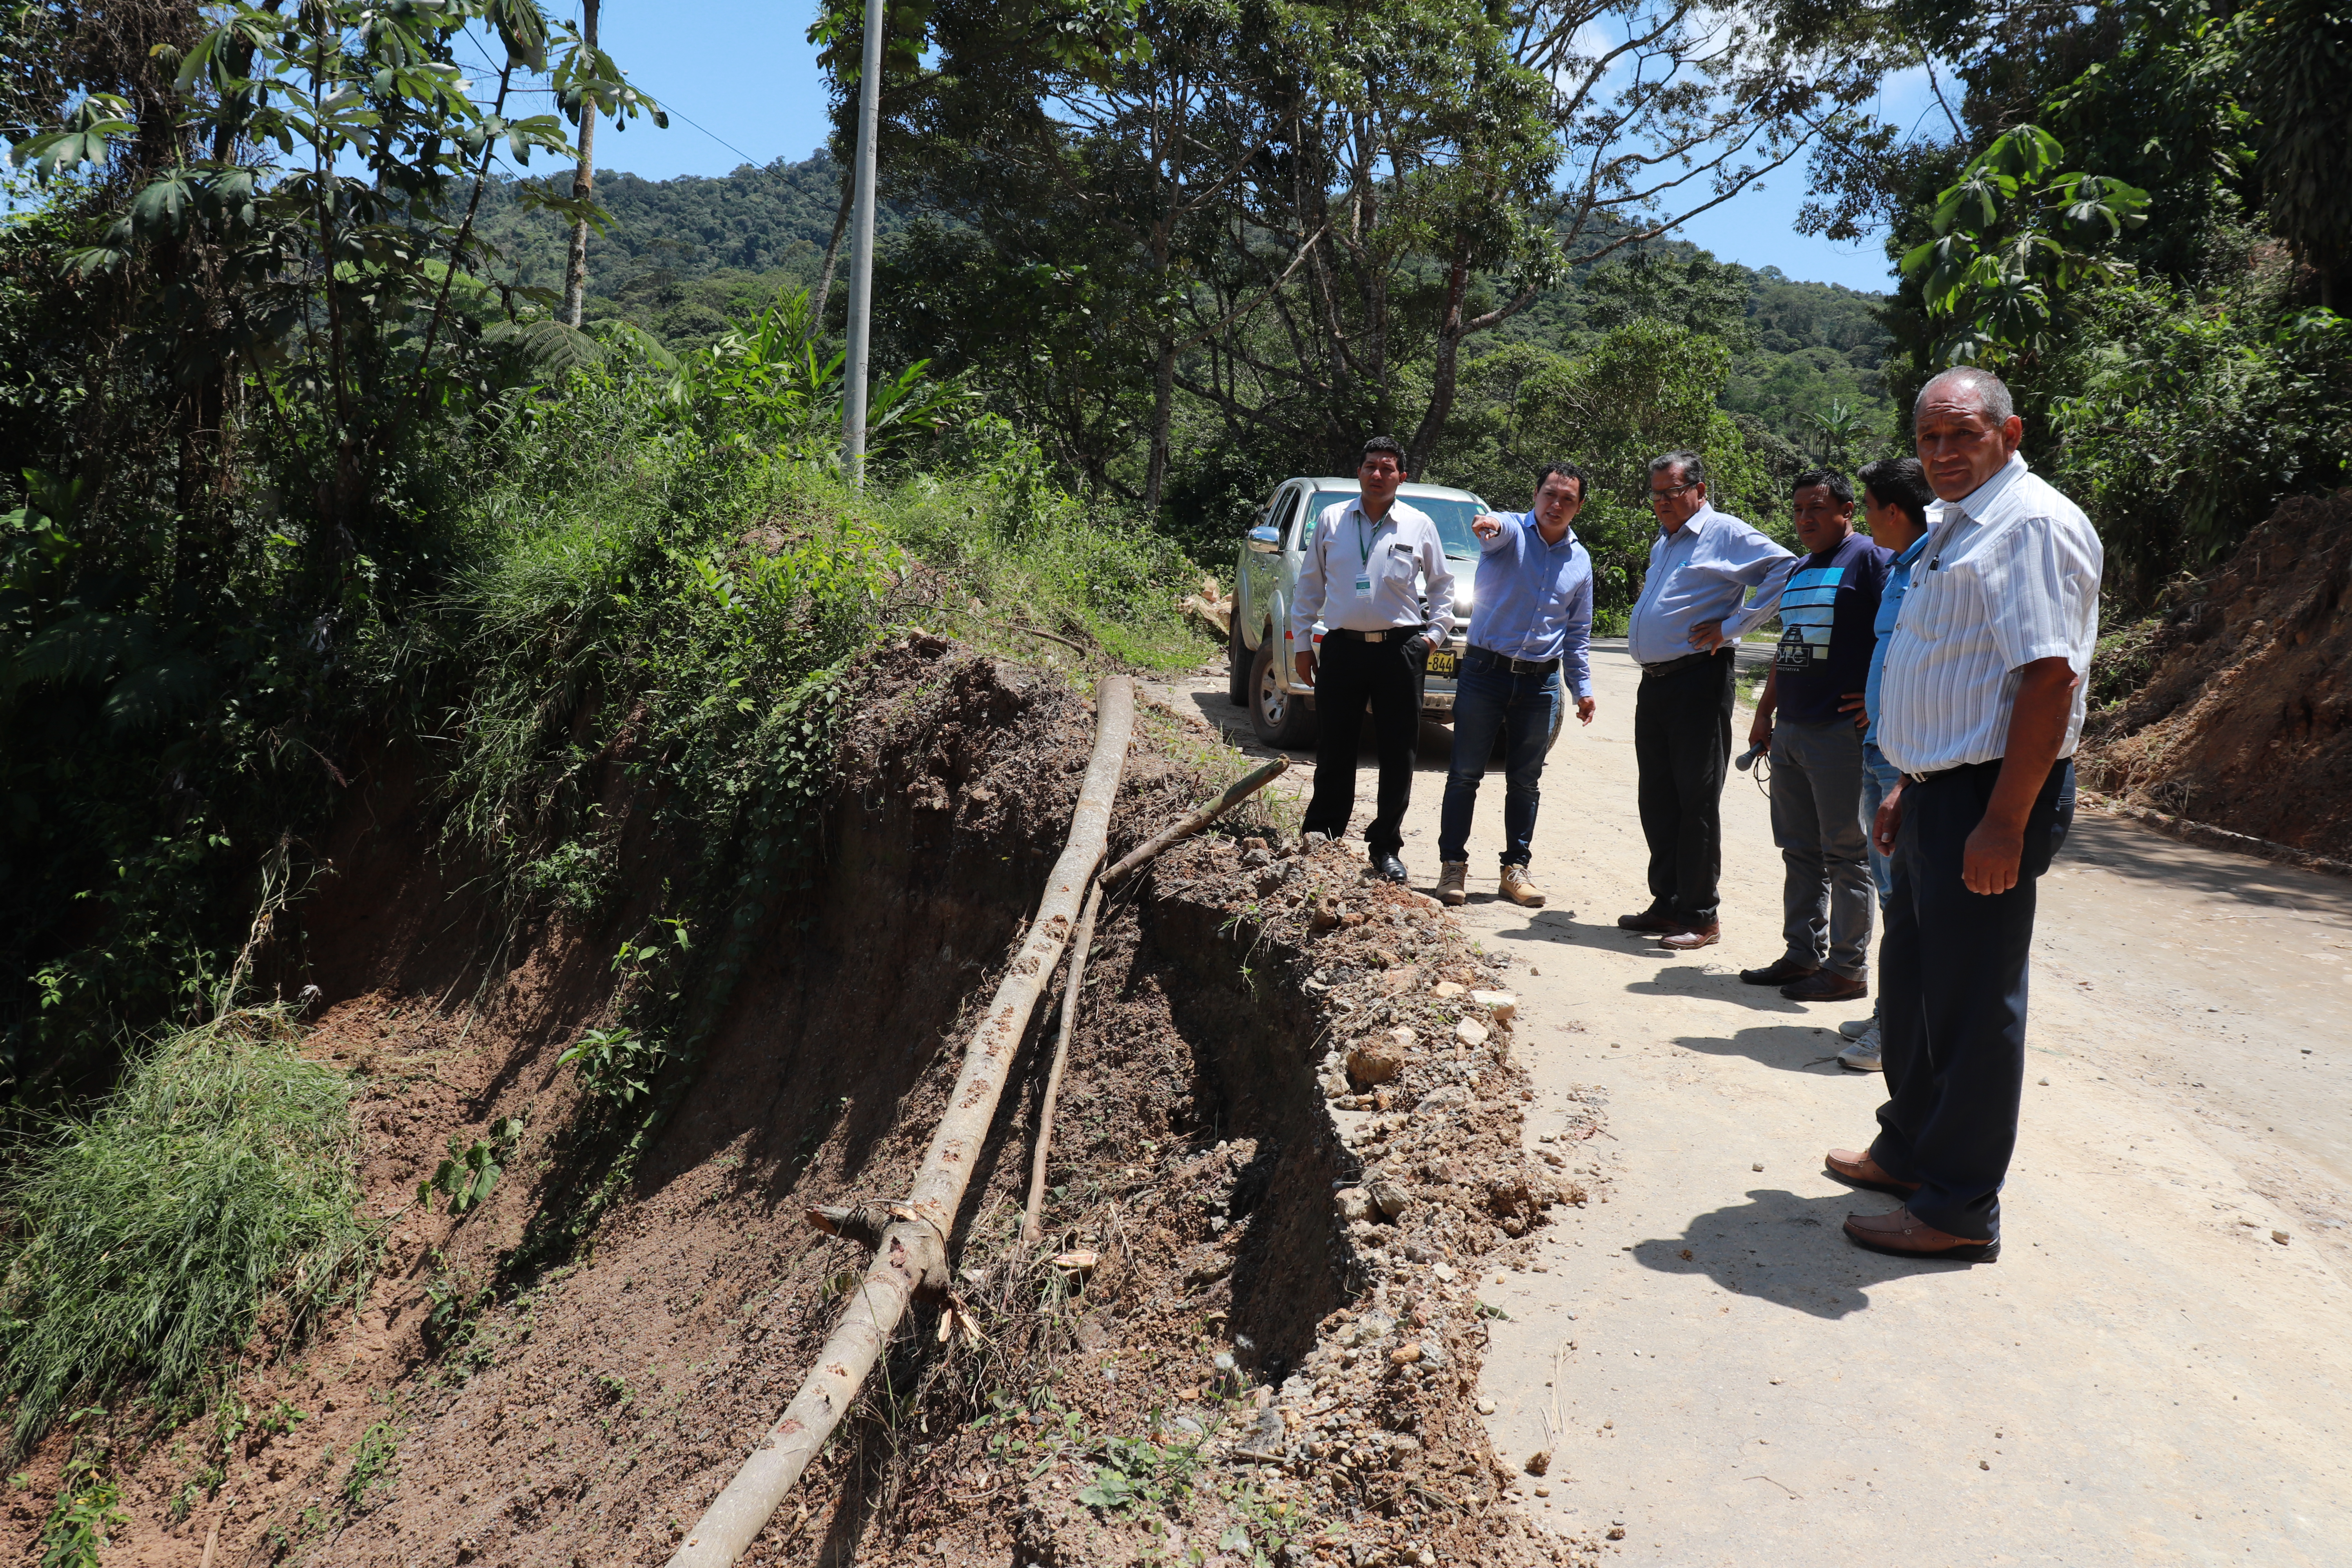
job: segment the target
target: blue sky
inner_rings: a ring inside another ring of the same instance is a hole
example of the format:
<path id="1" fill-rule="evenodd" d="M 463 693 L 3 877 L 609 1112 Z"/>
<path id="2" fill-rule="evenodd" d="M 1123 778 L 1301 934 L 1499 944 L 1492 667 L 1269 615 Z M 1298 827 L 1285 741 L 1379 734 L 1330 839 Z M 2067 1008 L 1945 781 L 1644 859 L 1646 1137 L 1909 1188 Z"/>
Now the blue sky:
<path id="1" fill-rule="evenodd" d="M 641 121 L 621 136 L 599 134 L 599 164 L 656 180 L 684 174 L 723 175 L 742 162 L 806 157 L 827 135 L 825 90 L 805 33 L 814 9 L 798 3 L 754 5 L 742 0 L 606 0 L 600 25 L 601 40 L 635 81 L 672 110 L 671 128 L 662 132 Z M 1793 221 L 1805 195 L 1801 159 L 1753 190 L 1688 225 L 1684 235 L 1723 258 L 1753 267 L 1776 266 L 1792 278 L 1883 290 L 1891 281 L 1878 239 L 1841 246 L 1794 232 Z M 1908 121 L 1934 110 L 1924 71 L 1888 79 L 1881 113 Z"/>

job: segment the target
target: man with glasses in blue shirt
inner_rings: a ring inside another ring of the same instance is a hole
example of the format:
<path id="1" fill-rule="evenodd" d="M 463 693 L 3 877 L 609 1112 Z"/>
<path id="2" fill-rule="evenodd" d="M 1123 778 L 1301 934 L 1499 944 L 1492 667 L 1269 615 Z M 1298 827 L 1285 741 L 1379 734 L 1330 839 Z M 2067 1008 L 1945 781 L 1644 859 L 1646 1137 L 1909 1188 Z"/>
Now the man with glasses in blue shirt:
<path id="1" fill-rule="evenodd" d="M 1617 920 L 1622 929 L 1656 936 L 1669 951 L 1692 951 L 1719 941 L 1717 905 L 1721 864 L 1720 795 L 1729 760 L 1734 694 L 1734 643 L 1773 613 L 1796 558 L 1743 521 L 1711 507 L 1703 458 L 1694 451 L 1674 451 L 1651 460 L 1650 501 L 1660 531 L 1629 626 L 1629 650 L 1644 672 L 1637 693 L 1634 729 L 1640 815 L 1649 850 L 1650 906 Z"/>
<path id="2" fill-rule="evenodd" d="M 1551 462 L 1540 469 L 1532 508 L 1521 515 L 1482 513 L 1472 524 L 1483 550 L 1475 581 L 1473 616 L 1456 675 L 1453 752 L 1441 815 L 1439 898 L 1456 906 L 1466 900 L 1467 842 L 1480 783 L 1498 731 L 1506 746 L 1505 843 L 1500 864 L 1501 896 L 1524 907 L 1541 907 L 1547 899 L 1528 876 L 1543 766 L 1556 722 L 1564 668 L 1581 723 L 1590 725 L 1595 711 L 1588 656 L 1594 590 L 1591 556 L 1573 533 L 1572 522 L 1583 501 L 1586 476 L 1573 463 Z"/>

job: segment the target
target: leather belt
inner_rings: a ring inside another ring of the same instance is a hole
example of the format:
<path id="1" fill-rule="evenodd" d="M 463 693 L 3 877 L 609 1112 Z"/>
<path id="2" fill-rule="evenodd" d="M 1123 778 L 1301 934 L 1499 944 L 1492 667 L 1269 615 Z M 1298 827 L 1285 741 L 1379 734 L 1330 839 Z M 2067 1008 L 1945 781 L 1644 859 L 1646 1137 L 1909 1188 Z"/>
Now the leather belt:
<path id="1" fill-rule="evenodd" d="M 1957 773 L 1979 769 L 1999 769 L 2003 759 L 1996 758 L 1980 763 L 1958 764 L 1924 773 L 1902 773 L 1906 784 L 1921 784 L 1936 778 Z"/>
<path id="2" fill-rule="evenodd" d="M 1373 631 L 1365 631 L 1349 628 L 1327 628 L 1326 637 L 1377 643 L 1391 640 L 1405 640 L 1425 634 L 1426 626 L 1392 627 Z"/>
<path id="3" fill-rule="evenodd" d="M 1559 657 L 1543 660 L 1526 660 L 1507 657 L 1476 645 L 1469 645 L 1466 654 L 1482 658 L 1496 665 L 1506 667 L 1512 675 L 1548 674 L 1559 667 Z"/>
<path id="4" fill-rule="evenodd" d="M 1726 647 L 1705 653 L 1695 653 L 1674 659 L 1653 664 L 1643 664 L 1644 677 L 1658 677 L 1671 674 L 1694 666 L 1705 660 L 1715 658 L 1728 650 L 1727 644 Z"/>

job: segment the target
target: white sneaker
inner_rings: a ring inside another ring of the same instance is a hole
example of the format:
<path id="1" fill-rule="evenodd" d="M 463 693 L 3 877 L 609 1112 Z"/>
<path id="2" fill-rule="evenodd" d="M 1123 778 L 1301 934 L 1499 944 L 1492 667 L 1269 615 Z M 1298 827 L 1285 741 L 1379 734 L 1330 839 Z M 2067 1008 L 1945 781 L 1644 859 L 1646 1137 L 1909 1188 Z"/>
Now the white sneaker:
<path id="1" fill-rule="evenodd" d="M 1837 1058 L 1843 1067 L 1851 1070 L 1867 1072 L 1883 1070 L 1880 1032 L 1874 1026 L 1840 1052 Z"/>
<path id="2" fill-rule="evenodd" d="M 1874 1014 L 1868 1017 L 1848 1021 L 1840 1025 L 1838 1032 L 1842 1037 L 1850 1040 L 1859 1039 L 1877 1027 L 1878 1019 Z"/>

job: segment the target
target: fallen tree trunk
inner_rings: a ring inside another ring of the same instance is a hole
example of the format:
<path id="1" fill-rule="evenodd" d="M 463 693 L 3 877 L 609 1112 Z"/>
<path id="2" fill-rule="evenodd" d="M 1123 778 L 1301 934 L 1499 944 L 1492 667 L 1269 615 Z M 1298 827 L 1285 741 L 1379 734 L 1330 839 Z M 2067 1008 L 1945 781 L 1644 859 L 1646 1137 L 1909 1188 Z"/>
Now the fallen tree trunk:
<path id="1" fill-rule="evenodd" d="M 740 1557 L 840 1422 L 915 1297 L 943 1294 L 949 1281 L 947 1238 L 1029 1019 L 1069 937 L 1089 883 L 1106 851 L 1108 819 L 1132 730 L 1134 693 L 1126 677 L 1109 676 L 1097 688 L 1095 745 L 1065 849 L 1053 868 L 1034 921 L 970 1041 L 959 1077 L 905 1204 L 889 1205 L 893 1222 L 882 1232 L 871 1264 L 796 1395 L 670 1558 L 669 1568 L 721 1568 Z"/>
<path id="2" fill-rule="evenodd" d="M 1101 876 L 1101 884 L 1107 889 L 1114 886 L 1178 841 L 1202 830 L 1224 813 L 1263 788 L 1288 768 L 1287 757 L 1277 757 L 1231 784 L 1218 799 L 1183 817 L 1134 850 Z"/>
<path id="3" fill-rule="evenodd" d="M 1066 987 L 1059 1031 L 1039 1110 L 1037 1135 L 1022 1232 L 1024 1242 L 1033 1245 L 1042 1239 L 1040 1217 L 1055 1112 L 1068 1048 L 1073 1034 L 1101 891 L 1099 883 L 1090 889 L 1071 950 L 1071 963 Z"/>

